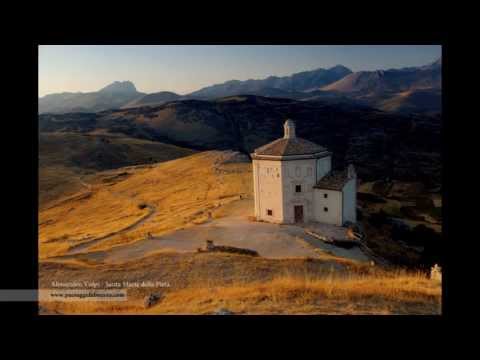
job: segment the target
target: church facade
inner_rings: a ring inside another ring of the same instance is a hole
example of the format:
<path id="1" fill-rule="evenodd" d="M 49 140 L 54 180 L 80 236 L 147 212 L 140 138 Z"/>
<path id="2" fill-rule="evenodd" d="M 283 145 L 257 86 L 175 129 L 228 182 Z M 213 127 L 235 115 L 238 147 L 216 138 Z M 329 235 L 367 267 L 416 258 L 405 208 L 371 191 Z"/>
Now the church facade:
<path id="1" fill-rule="evenodd" d="M 297 137 L 295 131 L 295 123 L 291 120 L 287 120 L 284 125 L 284 137 L 258 148 L 251 154 L 253 167 L 255 214 L 256 219 L 269 222 L 285 224 L 302 223 L 312 221 L 340 226 L 356 222 L 356 203 L 357 181 L 353 165 L 342 171 L 332 171 L 332 153 L 323 147 L 307 140 Z"/>

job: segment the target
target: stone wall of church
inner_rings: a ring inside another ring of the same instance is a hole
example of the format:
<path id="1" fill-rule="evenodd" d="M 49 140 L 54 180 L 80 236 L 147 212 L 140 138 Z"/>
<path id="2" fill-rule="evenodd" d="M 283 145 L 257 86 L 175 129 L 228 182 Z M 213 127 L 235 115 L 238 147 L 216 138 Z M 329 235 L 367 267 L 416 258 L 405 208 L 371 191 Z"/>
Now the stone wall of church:
<path id="1" fill-rule="evenodd" d="M 314 189 L 316 182 L 331 170 L 331 156 L 320 159 L 303 159 L 286 161 L 266 160 L 253 160 L 254 195 L 255 201 L 255 215 L 257 219 L 270 222 L 291 224 L 296 222 L 295 207 L 301 206 L 301 212 L 304 222 L 315 221 L 337 225 L 342 225 L 344 215 L 341 210 L 345 207 L 345 214 L 351 222 L 354 215 L 351 210 L 356 206 L 351 197 L 356 195 L 356 188 L 347 187 L 345 203 L 342 192 L 338 191 Z M 297 217 L 299 216 L 297 208 Z"/>
<path id="2" fill-rule="evenodd" d="M 283 198 L 283 223 L 295 223 L 295 206 L 303 206 L 303 221 L 307 222 L 314 219 L 313 188 L 315 184 L 316 159 L 306 159 L 304 160 L 282 161 L 282 176 Z"/>
<path id="3" fill-rule="evenodd" d="M 283 222 L 282 190 L 281 161 L 257 160 L 253 160 L 253 168 L 255 207 L 255 215 L 257 219 L 266 221 L 279 223 Z"/>

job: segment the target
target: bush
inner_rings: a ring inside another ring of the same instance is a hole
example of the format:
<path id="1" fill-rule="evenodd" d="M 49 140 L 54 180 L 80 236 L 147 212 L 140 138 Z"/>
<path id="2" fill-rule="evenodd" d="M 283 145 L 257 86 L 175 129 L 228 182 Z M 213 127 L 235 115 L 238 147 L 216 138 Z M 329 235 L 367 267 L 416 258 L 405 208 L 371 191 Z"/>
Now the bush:
<path id="1" fill-rule="evenodd" d="M 374 213 L 372 214 L 369 219 L 370 224 L 377 227 L 381 227 L 382 225 L 386 225 L 389 223 L 387 215 L 383 210 L 378 211 L 380 212 Z"/>
<path id="2" fill-rule="evenodd" d="M 429 211 L 430 216 L 431 216 L 437 221 L 442 221 L 442 207 L 435 207 Z"/>
<path id="3" fill-rule="evenodd" d="M 363 213 L 361 209 L 357 208 L 356 211 L 356 212 L 357 221 L 361 221 L 365 218 L 364 217 Z"/>
<path id="4" fill-rule="evenodd" d="M 391 190 L 393 185 L 393 183 L 387 181 L 381 180 L 379 180 L 374 183 L 372 187 L 372 191 L 376 194 L 382 196 L 387 196 Z"/>
<path id="5" fill-rule="evenodd" d="M 425 210 L 427 211 L 432 209 L 436 207 L 435 206 L 434 203 L 432 199 L 428 197 L 418 197 L 416 200 L 416 207 L 421 210 Z"/>
<path id="6" fill-rule="evenodd" d="M 425 218 L 419 214 L 416 208 L 412 206 L 402 206 L 400 209 L 401 214 L 402 214 L 407 218 L 418 221 L 425 221 Z"/>
<path id="7" fill-rule="evenodd" d="M 386 203 L 386 200 L 379 196 L 371 193 L 368 193 L 358 192 L 357 195 L 358 200 L 370 203 Z"/>

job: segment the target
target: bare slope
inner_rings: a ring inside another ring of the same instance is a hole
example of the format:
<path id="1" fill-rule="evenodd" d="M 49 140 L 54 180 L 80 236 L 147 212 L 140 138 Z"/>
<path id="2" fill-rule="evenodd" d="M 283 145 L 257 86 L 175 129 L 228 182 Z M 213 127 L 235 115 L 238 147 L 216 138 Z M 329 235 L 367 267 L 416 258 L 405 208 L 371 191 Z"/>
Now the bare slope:
<path id="1" fill-rule="evenodd" d="M 336 91 L 344 93 L 360 93 L 363 95 L 405 91 L 407 90 L 432 88 L 441 89 L 441 65 L 437 63 L 425 66 L 399 69 L 395 69 L 371 71 L 361 71 L 352 73 L 337 81 L 322 88 L 327 91 Z"/>
<path id="2" fill-rule="evenodd" d="M 442 111 L 442 95 L 440 90 L 436 89 L 419 89 L 417 90 L 410 90 L 398 93 L 387 99 L 377 103 L 378 108 L 385 111 L 393 111 L 407 113 L 437 113 Z"/>
<path id="3" fill-rule="evenodd" d="M 136 99 L 123 106 L 123 108 L 129 108 L 145 106 L 149 106 L 160 105 L 167 102 L 177 100 L 182 98 L 182 96 L 175 93 L 166 91 L 148 94 L 138 99 Z"/>
<path id="4" fill-rule="evenodd" d="M 93 244 L 96 251 L 144 239 L 149 234 L 158 235 L 204 221 L 208 218 L 208 212 L 220 210 L 223 205 L 252 195 L 251 164 L 230 162 L 232 153 L 213 151 L 198 154 L 167 162 L 118 169 L 99 173 L 89 178 L 88 188 L 70 197 L 60 199 L 51 206 L 39 212 L 39 220 L 40 258 L 64 254 L 70 249 L 85 243 Z M 102 242 L 95 242 L 100 238 Z"/>
<path id="5" fill-rule="evenodd" d="M 103 131 L 88 133 L 77 133 L 63 132 L 39 133 L 39 185 L 40 207 L 61 196 L 73 193 L 86 188 L 82 183 L 81 176 L 92 175 L 97 171 L 144 163 L 155 163 L 169 160 L 193 154 L 194 151 L 173 145 L 132 138 L 121 134 L 113 134 Z"/>
<path id="6" fill-rule="evenodd" d="M 350 74 L 339 80 L 322 88 L 325 91 L 340 93 L 358 101 L 362 101 L 366 104 L 375 108 L 390 112 L 411 113 L 441 113 L 441 95 L 442 81 L 441 77 L 442 69 L 440 60 L 425 66 L 396 69 L 373 71 L 362 71 Z"/>

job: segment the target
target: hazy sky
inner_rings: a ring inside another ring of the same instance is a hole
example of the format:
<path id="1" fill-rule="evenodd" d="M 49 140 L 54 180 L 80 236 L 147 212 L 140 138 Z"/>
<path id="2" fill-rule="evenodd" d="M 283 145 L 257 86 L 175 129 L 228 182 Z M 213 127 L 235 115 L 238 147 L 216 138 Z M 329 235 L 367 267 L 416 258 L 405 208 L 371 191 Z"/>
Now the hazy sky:
<path id="1" fill-rule="evenodd" d="M 160 91 L 171 91 L 182 94 L 197 90 L 202 87 L 234 79 L 241 80 L 264 78 L 272 75 L 281 76 L 321 67 L 326 68 L 340 64 L 344 65 L 355 71 L 384 69 L 423 65 L 434 61 L 441 56 L 441 46 L 431 45 L 402 46 L 398 45 L 364 46 L 269 46 L 265 45 L 247 46 L 230 46 L 222 45 L 202 46 L 198 45 L 192 46 L 135 46 L 102 45 L 96 46 L 69 46 L 50 45 L 39 47 L 39 96 L 60 92 L 95 91 L 116 80 L 120 81 L 129 80 L 133 82 L 139 91 L 148 93 Z"/>

